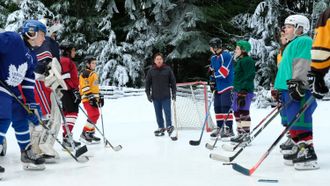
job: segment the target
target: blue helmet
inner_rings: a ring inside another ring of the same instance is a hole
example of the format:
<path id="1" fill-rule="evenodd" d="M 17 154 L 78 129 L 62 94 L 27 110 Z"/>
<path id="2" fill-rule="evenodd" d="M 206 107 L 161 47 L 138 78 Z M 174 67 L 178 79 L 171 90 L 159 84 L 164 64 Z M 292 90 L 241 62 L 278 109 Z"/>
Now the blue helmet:
<path id="1" fill-rule="evenodd" d="M 47 33 L 47 29 L 45 25 L 39 21 L 35 20 L 28 20 L 23 23 L 22 32 L 22 34 L 30 33 L 31 34 L 36 32 L 41 31 L 45 33 Z"/>

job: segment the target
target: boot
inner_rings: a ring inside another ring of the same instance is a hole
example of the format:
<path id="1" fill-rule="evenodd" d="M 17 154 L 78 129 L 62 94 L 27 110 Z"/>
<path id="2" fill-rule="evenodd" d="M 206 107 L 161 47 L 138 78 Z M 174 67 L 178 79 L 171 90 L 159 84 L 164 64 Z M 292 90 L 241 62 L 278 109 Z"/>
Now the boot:
<path id="1" fill-rule="evenodd" d="M 160 136 L 164 136 L 164 133 L 166 129 L 164 128 L 160 128 L 155 131 L 154 132 L 155 136 L 159 137 Z"/>
<path id="2" fill-rule="evenodd" d="M 175 127 L 171 126 L 166 129 L 167 131 L 169 136 L 171 136 L 172 132 L 173 134 L 174 128 Z"/>

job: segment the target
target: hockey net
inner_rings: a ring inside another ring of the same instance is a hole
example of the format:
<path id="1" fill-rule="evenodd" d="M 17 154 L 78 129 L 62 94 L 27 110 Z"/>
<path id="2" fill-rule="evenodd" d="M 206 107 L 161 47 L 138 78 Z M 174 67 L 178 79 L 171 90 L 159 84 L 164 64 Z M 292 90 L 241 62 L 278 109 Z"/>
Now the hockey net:
<path id="1" fill-rule="evenodd" d="M 177 129 L 201 129 L 204 123 L 208 107 L 209 101 L 209 95 L 206 82 L 190 82 L 188 83 L 177 83 L 176 105 L 176 109 L 173 108 L 173 112 L 172 116 L 175 117 L 176 114 L 177 124 Z M 206 130 L 210 131 L 215 127 L 212 120 L 210 115 L 210 113 L 206 122 Z"/>

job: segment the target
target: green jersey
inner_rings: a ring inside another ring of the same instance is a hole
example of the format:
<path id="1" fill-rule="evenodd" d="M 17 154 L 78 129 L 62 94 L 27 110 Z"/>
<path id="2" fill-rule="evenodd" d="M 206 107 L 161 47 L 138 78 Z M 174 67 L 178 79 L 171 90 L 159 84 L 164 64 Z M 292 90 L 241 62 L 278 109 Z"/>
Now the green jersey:
<path id="1" fill-rule="evenodd" d="M 283 53 L 282 59 L 279 64 L 274 86 L 275 89 L 280 90 L 288 90 L 286 81 L 291 79 L 295 79 L 302 80 L 306 85 L 308 68 L 310 66 L 311 58 L 312 38 L 306 35 L 300 35 L 302 36 L 297 36 L 294 40 L 290 41 L 284 50 Z"/>

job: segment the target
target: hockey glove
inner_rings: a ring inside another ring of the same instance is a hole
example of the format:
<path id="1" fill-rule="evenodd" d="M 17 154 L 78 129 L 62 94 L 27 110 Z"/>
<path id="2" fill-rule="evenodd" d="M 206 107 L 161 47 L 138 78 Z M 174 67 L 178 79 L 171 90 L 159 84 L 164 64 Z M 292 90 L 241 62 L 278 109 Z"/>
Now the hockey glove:
<path id="1" fill-rule="evenodd" d="M 238 92 L 237 97 L 237 102 L 238 106 L 243 107 L 245 106 L 246 102 L 245 100 L 247 95 L 247 91 L 245 90 L 240 90 L 242 91 Z"/>
<path id="2" fill-rule="evenodd" d="M 87 96 L 89 101 L 89 104 L 94 107 L 98 108 L 98 105 L 97 100 L 93 94 L 91 94 Z"/>
<path id="3" fill-rule="evenodd" d="M 81 98 L 80 94 L 78 90 L 74 90 L 72 91 L 74 98 L 73 96 L 74 100 L 74 103 L 80 103 L 81 102 Z"/>
<path id="4" fill-rule="evenodd" d="M 104 95 L 100 93 L 99 96 L 99 107 L 103 107 L 104 105 Z"/>
<path id="5" fill-rule="evenodd" d="M 291 80 L 287 80 L 288 91 L 291 98 L 296 101 L 300 101 L 305 95 L 305 90 L 302 88 L 303 84 L 300 80 L 290 79 Z"/>
<path id="6" fill-rule="evenodd" d="M 322 99 L 329 91 L 328 87 L 325 84 L 324 77 L 324 73 L 320 72 L 318 72 L 310 71 L 307 76 L 308 76 L 308 80 L 310 88 L 314 97 L 318 99 Z"/>
<path id="7" fill-rule="evenodd" d="M 42 113 L 41 110 L 40 105 L 36 103 L 31 103 L 27 104 L 28 109 L 32 112 L 30 112 L 28 113 L 27 118 L 30 121 L 36 126 L 40 124 L 39 121 L 41 122 Z"/>

